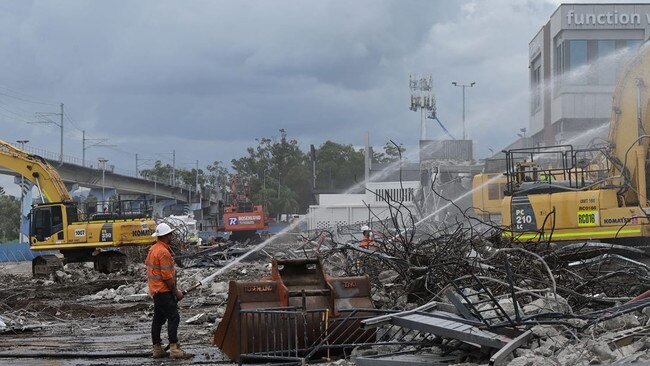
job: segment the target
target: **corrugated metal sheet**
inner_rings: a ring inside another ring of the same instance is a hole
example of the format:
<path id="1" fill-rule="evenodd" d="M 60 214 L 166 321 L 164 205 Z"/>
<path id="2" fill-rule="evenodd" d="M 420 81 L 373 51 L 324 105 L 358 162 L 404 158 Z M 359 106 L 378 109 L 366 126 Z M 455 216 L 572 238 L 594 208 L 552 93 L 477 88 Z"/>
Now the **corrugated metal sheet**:
<path id="1" fill-rule="evenodd" d="M 431 160 L 450 160 L 463 161 L 472 160 L 473 156 L 472 140 L 420 140 L 420 161 Z"/>

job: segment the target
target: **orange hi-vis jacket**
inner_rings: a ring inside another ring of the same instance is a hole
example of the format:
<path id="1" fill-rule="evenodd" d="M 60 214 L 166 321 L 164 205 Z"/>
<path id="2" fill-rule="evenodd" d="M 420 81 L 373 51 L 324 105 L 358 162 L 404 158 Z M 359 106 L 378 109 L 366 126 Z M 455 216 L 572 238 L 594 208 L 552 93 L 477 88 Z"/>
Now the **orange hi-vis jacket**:
<path id="1" fill-rule="evenodd" d="M 145 263 L 147 270 L 147 275 L 148 285 L 151 296 L 157 293 L 170 292 L 171 290 L 164 281 L 171 279 L 175 279 L 176 276 L 175 263 L 168 245 L 161 241 L 157 241 L 149 250 Z"/>
<path id="2" fill-rule="evenodd" d="M 365 237 L 360 241 L 360 242 L 359 246 L 364 249 L 366 249 L 374 252 L 378 250 L 379 249 L 376 243 L 373 239 Z"/>

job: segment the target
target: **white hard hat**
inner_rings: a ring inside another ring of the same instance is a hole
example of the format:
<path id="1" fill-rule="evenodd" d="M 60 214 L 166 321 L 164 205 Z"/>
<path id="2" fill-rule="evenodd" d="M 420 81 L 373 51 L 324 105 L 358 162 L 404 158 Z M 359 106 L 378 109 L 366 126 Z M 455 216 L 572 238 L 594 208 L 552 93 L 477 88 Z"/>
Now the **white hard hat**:
<path id="1" fill-rule="evenodd" d="M 163 236 L 171 233 L 176 229 L 172 229 L 167 223 L 162 223 L 158 224 L 155 231 L 152 235 L 154 237 Z"/>
<path id="2" fill-rule="evenodd" d="M 365 225 L 361 227 L 361 231 L 363 232 L 364 231 L 371 231 L 371 228 L 369 226 Z"/>

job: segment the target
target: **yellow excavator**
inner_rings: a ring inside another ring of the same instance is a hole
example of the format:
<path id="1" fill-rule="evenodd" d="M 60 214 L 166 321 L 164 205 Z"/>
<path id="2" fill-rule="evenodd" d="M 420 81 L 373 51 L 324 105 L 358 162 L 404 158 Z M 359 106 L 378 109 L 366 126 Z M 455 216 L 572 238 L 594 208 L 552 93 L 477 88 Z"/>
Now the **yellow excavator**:
<path id="1" fill-rule="evenodd" d="M 34 184 L 40 193 L 42 203 L 33 205 L 30 214 L 29 242 L 31 251 L 58 250 L 63 255 L 63 259 L 55 255 L 43 255 L 35 257 L 32 263 L 33 274 L 37 276 L 50 274 L 69 262 L 93 262 L 96 270 L 107 273 L 120 268 L 125 264 L 125 254 L 115 250 L 102 250 L 106 248 L 127 246 L 150 245 L 155 241 L 151 235 L 155 229 L 155 222 L 149 218 L 150 213 L 145 200 L 115 200 L 108 202 L 92 202 L 84 207 L 74 202 L 58 172 L 42 157 L 28 153 L 0 140 L 0 165 L 19 174 Z"/>
<path id="2" fill-rule="evenodd" d="M 604 145 L 577 149 L 571 145 L 562 145 L 510 150 L 506 152 L 505 195 L 501 202 L 502 225 L 506 229 L 503 235 L 519 241 L 574 241 L 595 240 L 623 244 L 643 244 L 645 238 L 650 237 L 650 207 L 647 174 L 649 166 L 650 125 L 650 46 L 647 42 L 622 70 L 613 95 L 612 115 L 608 140 Z"/>

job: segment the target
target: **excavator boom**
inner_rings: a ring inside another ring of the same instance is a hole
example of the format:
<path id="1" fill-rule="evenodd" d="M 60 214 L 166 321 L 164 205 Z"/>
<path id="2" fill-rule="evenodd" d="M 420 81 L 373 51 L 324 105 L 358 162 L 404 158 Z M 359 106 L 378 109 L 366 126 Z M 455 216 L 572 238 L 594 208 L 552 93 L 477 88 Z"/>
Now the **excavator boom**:
<path id="1" fill-rule="evenodd" d="M 19 174 L 37 186 L 42 196 L 48 202 L 71 202 L 72 198 L 67 190 L 63 181 L 57 171 L 43 158 L 37 155 L 28 154 L 24 151 L 19 149 L 4 141 L 0 140 L 0 165 Z"/>

